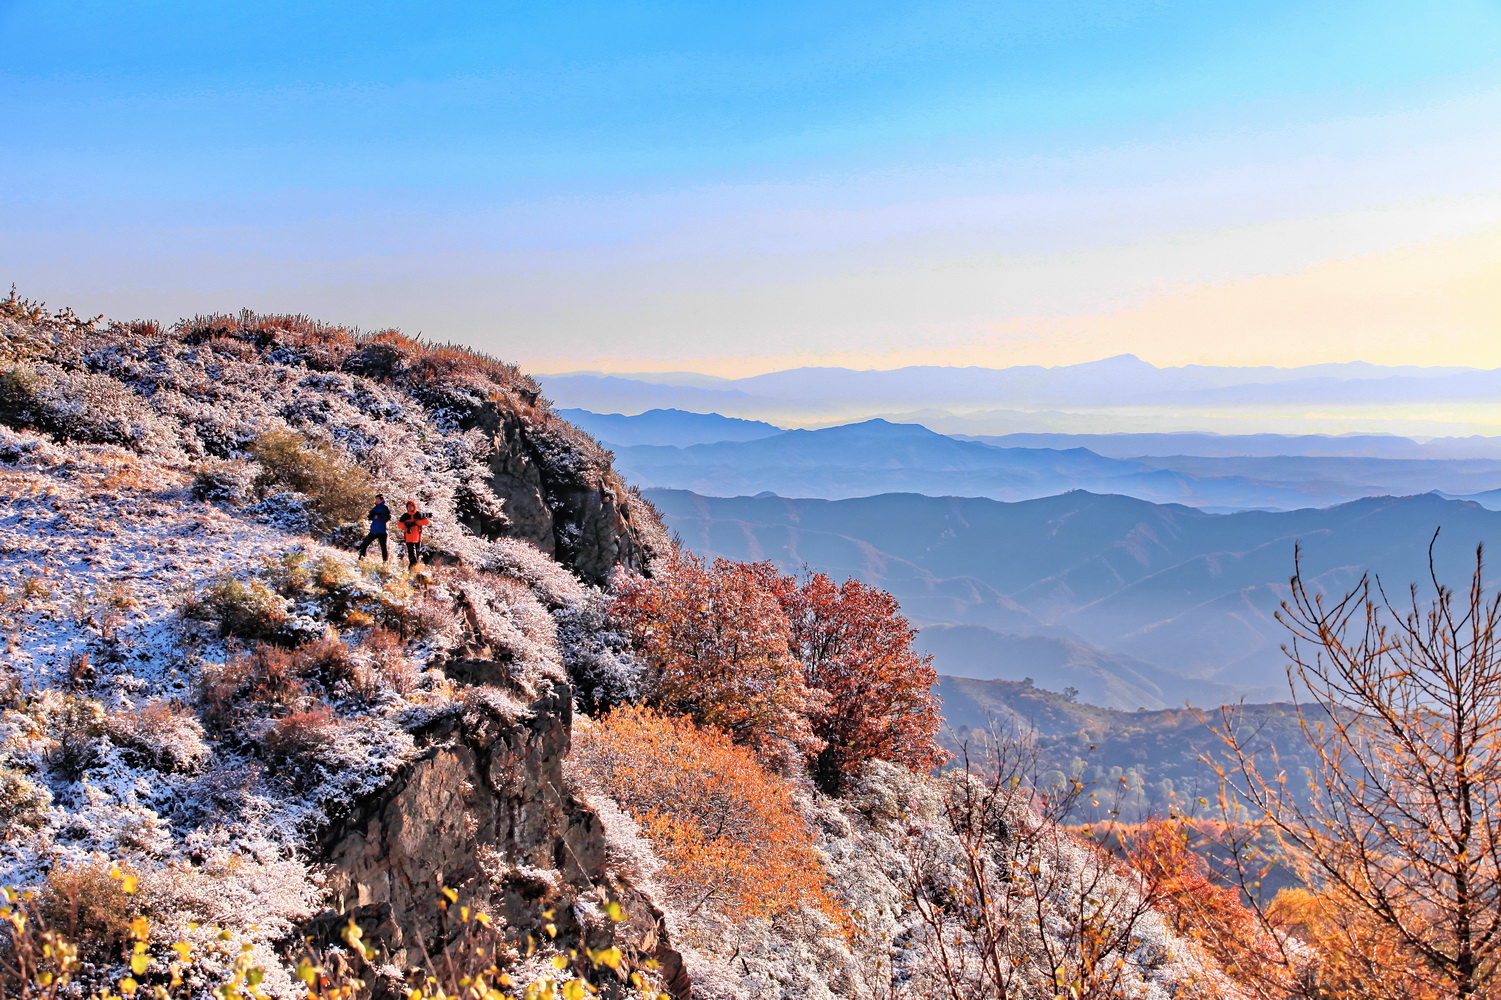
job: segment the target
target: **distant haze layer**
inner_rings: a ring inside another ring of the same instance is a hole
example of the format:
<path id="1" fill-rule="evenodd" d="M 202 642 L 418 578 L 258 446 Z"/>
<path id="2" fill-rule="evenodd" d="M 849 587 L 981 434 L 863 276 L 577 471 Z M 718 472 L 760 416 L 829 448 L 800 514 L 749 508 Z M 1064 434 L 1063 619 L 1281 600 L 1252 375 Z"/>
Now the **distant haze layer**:
<path id="1" fill-rule="evenodd" d="M 1072 366 L 991 368 L 923 366 L 881 371 L 840 368 L 801 368 L 736 379 L 687 374 L 610 375 L 584 372 L 542 376 L 544 390 L 558 405 L 603 413 L 637 414 L 660 407 L 715 414 L 794 427 L 815 427 L 881 417 L 897 422 L 917 423 L 947 434 L 1079 433 L 1392 434 L 1424 438 L 1501 435 L 1501 369 L 1438 367 L 1387 367 L 1356 362 L 1291 368 L 1188 366 L 1163 369 L 1127 355 Z"/>

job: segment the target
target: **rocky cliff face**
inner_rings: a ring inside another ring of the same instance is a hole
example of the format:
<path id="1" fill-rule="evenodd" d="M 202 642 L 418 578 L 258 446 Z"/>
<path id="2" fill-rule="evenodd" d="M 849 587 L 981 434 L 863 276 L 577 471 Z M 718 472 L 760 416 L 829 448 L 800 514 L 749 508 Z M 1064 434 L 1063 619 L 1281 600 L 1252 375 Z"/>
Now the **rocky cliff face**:
<path id="1" fill-rule="evenodd" d="M 518 394 L 518 405 L 507 407 L 490 402 L 475 407 L 462 418 L 462 427 L 482 433 L 489 449 L 485 456 L 490 491 L 505 502 L 503 519 L 488 517 L 474 509 L 463 511 L 466 523 L 478 534 L 491 537 L 506 536 L 526 540 L 559 560 L 588 582 L 603 585 L 617 567 L 646 572 L 653 555 L 661 549 L 660 529 L 639 500 L 603 462 L 591 463 L 584 459 L 593 443 L 583 444 L 581 433 L 538 406 L 535 393 Z"/>
<path id="2" fill-rule="evenodd" d="M 327 866 L 330 909 L 309 926 L 328 938 L 352 916 L 390 955 L 410 967 L 440 956 L 447 944 L 438 898 L 441 887 L 452 888 L 463 903 L 503 921 L 518 936 L 542 937 L 544 924 L 552 922 L 562 940 L 583 942 L 594 949 L 615 945 L 632 958 L 657 961 L 675 996 L 686 999 L 692 990 L 680 956 L 672 949 L 661 913 L 646 895 L 610 869 L 604 828 L 597 815 L 569 791 L 561 769 L 570 743 L 571 691 L 560 681 L 525 709 L 492 696 L 468 698 L 463 708 L 435 719 L 413 733 L 420 752 L 389 784 L 331 825 L 319 839 L 318 861 Z M 613 901 L 622 906 L 626 919 L 616 924 L 605 917 L 601 906 Z"/>

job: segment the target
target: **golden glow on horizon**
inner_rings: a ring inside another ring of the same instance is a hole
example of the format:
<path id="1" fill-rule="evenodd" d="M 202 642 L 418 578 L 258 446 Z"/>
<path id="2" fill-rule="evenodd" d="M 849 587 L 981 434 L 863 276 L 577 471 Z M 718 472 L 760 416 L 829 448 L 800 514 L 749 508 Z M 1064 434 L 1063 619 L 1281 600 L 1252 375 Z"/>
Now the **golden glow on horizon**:
<path id="1" fill-rule="evenodd" d="M 1501 367 L 1501 226 L 1475 233 L 1369 254 L 1317 262 L 1301 270 L 1168 289 L 1112 310 L 1057 317 L 1010 317 L 991 323 L 986 333 L 954 346 L 866 352 L 849 350 L 738 357 L 722 353 L 653 360 L 625 357 L 580 359 L 546 364 L 544 371 L 689 371 L 731 378 L 802 366 L 835 366 L 862 369 L 892 369 L 911 365 L 1002 366 L 1076 364 L 1130 352 L 1160 367 L 1188 364 L 1292 366 L 1358 360 L 1376 364 Z"/>

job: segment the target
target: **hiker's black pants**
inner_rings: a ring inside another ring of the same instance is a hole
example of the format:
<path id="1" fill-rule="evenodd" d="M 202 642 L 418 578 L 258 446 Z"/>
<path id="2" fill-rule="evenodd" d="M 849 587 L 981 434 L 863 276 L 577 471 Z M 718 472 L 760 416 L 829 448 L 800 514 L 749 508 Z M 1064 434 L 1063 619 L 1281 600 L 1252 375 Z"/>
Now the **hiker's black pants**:
<path id="1" fill-rule="evenodd" d="M 419 560 L 421 546 L 421 542 L 404 542 L 409 563 L 409 568 L 413 568 Z"/>
<path id="2" fill-rule="evenodd" d="M 358 546 L 358 557 L 363 558 L 372 541 L 378 541 L 383 561 L 389 561 L 389 554 L 387 544 L 387 535 L 384 531 L 380 533 L 368 533 Z"/>

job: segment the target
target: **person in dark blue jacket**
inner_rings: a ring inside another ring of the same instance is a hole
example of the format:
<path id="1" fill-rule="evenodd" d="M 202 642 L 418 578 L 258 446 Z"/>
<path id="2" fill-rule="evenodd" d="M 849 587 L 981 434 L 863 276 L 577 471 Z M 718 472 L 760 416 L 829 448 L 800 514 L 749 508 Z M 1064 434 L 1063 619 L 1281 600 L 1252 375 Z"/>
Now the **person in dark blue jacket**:
<path id="1" fill-rule="evenodd" d="M 376 494 L 376 502 L 367 515 L 371 522 L 369 531 L 358 546 L 358 558 L 363 559 L 372 541 L 378 541 L 383 561 L 390 561 L 387 543 L 387 526 L 392 515 L 381 494 Z"/>

